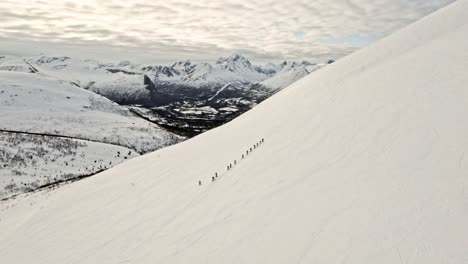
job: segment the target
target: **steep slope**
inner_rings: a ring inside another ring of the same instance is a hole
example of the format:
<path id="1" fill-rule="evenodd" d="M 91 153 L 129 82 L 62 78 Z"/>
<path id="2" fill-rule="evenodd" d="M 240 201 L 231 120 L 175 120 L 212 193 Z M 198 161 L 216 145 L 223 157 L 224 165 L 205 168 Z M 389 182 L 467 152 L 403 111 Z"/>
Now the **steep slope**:
<path id="1" fill-rule="evenodd" d="M 468 103 L 467 76 L 468 60 L 468 0 L 459 1 L 379 42 L 314 73 L 278 93 L 235 121 L 185 142 L 127 162 L 99 175 L 48 193 L 39 193 L 1 204 L 0 221 L 0 258 L 7 263 L 286 263 L 466 263 L 468 238 L 468 194 L 466 190 L 468 186 L 468 125 L 465 121 Z M 240 157 L 261 138 L 266 140 L 245 158 Z M 226 165 L 230 163 L 237 164 L 227 172 Z M 215 171 L 220 176 L 211 183 Z"/>

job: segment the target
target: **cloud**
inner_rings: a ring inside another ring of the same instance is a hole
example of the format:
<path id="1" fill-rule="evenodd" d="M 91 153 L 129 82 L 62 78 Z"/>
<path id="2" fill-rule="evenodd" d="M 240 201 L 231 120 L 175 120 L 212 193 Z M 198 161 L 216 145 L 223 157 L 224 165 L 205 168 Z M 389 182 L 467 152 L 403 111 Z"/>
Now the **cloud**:
<path id="1" fill-rule="evenodd" d="M 155 59 L 176 59 L 196 51 L 199 57 L 204 56 L 208 59 L 214 59 L 214 52 L 245 51 L 258 59 L 267 58 L 309 58 L 329 56 L 341 56 L 384 36 L 454 1 L 452 0 L 290 0 L 286 1 L 272 0 L 255 1 L 241 0 L 201 0 L 197 1 L 187 0 L 161 1 L 129 0 L 99 1 L 89 0 L 74 1 L 68 0 L 2 0 L 0 4 L 0 36 L 11 41 L 15 40 L 36 45 L 40 42 L 43 49 L 47 51 L 47 43 L 61 43 L 63 48 L 77 44 L 95 45 L 96 49 L 104 50 L 104 47 L 116 47 L 109 50 L 124 49 L 142 52 Z M 0 51 L 14 50 L 14 45 L 0 45 Z M 81 48 L 82 56 L 87 56 Z"/>

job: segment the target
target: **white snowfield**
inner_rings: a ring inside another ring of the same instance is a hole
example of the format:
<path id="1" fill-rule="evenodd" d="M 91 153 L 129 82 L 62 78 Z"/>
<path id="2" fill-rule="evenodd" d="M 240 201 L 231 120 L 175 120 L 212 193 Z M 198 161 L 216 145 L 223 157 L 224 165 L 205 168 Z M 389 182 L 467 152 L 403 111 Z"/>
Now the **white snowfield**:
<path id="1" fill-rule="evenodd" d="M 468 124 L 466 120 L 468 109 L 468 0 L 459 0 L 442 10 L 295 83 L 228 124 L 177 145 L 128 161 L 98 175 L 47 193 L 36 193 L 0 204 L 0 259 L 2 263 L 242 263 L 377 263 L 381 264 L 408 263 L 468 263 Z M 262 138 L 266 141 L 242 160 L 240 156 Z M 227 172 L 226 166 L 235 160 L 237 164 Z M 219 175 L 215 182 L 210 181 L 216 171 Z"/>

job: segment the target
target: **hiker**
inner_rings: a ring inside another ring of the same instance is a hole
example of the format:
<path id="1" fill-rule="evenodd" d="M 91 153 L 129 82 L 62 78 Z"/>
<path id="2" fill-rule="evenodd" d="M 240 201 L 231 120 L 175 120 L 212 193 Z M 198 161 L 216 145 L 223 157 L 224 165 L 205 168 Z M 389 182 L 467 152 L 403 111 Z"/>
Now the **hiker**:
<path id="1" fill-rule="evenodd" d="M 234 165 L 236 165 L 236 160 L 234 160 Z"/>
<path id="2" fill-rule="evenodd" d="M 218 177 L 218 173 L 215 173 L 215 177 L 217 178 Z"/>
<path id="3" fill-rule="evenodd" d="M 215 181 L 215 179 L 216 178 L 212 177 L 212 181 Z"/>
<path id="4" fill-rule="evenodd" d="M 244 159 L 244 154 L 242 154 L 242 159 Z"/>
<path id="5" fill-rule="evenodd" d="M 198 182 L 200 187 L 202 184 L 200 180 Z"/>

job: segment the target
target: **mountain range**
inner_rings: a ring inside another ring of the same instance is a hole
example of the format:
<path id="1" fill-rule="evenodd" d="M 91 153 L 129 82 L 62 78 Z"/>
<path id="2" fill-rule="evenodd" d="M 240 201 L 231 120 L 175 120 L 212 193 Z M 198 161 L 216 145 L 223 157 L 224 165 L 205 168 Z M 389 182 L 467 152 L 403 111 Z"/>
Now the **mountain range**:
<path id="1" fill-rule="evenodd" d="M 9 56 L 0 56 L 0 70 L 7 71 L 19 71 L 43 75 L 65 81 L 76 86 L 93 92 L 103 96 L 119 104 L 128 106 L 131 111 L 176 133 L 186 136 L 192 136 L 230 121 L 278 91 L 314 71 L 326 65 L 326 63 L 312 63 L 305 61 L 287 61 L 277 64 L 254 65 L 245 57 L 240 54 L 235 53 L 228 57 L 221 57 L 212 65 L 208 63 L 193 63 L 189 60 L 176 62 L 169 66 L 133 64 L 127 61 L 116 63 L 103 63 L 93 60 L 85 60 L 68 57 L 61 57 L 39 56 L 22 58 Z"/>
<path id="2" fill-rule="evenodd" d="M 262 84 L 264 88 L 274 90 L 281 89 L 326 64 L 325 63 L 315 64 L 304 61 L 302 62 L 286 61 L 280 64 L 270 64 L 255 66 L 246 58 L 240 54 L 235 53 L 226 58 L 222 57 L 213 65 L 206 63 L 193 63 L 189 60 L 176 62 L 169 66 L 132 64 L 127 61 L 116 63 L 103 63 L 93 60 L 84 60 L 67 57 L 51 57 L 43 55 L 34 57 L 26 57 L 22 58 L 9 56 L 0 56 L 0 70 L 17 71 L 39 73 L 62 80 L 68 81 L 73 84 L 83 88 L 91 90 L 116 101 L 128 100 L 135 101 L 142 100 L 149 96 L 149 92 L 144 82 L 143 76 L 147 75 L 156 87 L 174 85 L 184 87 L 216 90 L 227 84 Z M 278 78 L 272 79 L 275 75 Z"/>

